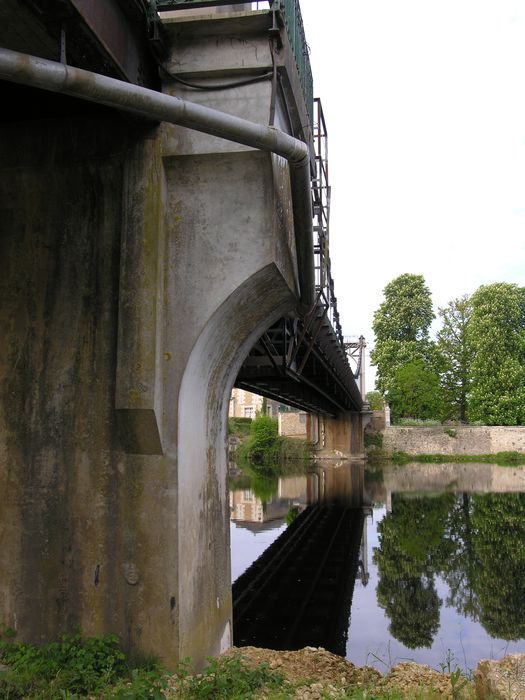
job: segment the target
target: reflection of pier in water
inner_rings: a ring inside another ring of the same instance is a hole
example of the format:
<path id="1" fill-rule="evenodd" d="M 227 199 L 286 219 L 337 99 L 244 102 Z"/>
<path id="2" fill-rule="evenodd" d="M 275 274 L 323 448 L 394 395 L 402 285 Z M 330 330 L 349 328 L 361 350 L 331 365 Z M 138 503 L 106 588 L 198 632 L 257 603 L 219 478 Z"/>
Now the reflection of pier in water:
<path id="1" fill-rule="evenodd" d="M 365 586 L 368 579 L 365 541 L 363 544 L 364 520 L 368 509 L 363 504 L 364 464 L 347 462 L 335 467 L 318 467 L 306 477 L 306 507 L 286 530 L 233 584 L 234 622 L 234 640 L 236 645 L 254 645 L 277 649 L 292 649 L 307 646 L 320 646 L 344 656 L 346 652 L 346 643 L 352 598 L 356 578 L 360 578 Z"/>

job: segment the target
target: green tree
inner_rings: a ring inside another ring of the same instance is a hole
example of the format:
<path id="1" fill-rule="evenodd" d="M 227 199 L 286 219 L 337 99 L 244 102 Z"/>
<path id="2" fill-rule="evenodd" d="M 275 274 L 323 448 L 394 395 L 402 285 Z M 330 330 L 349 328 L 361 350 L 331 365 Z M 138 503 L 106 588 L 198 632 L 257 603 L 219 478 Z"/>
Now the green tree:
<path id="1" fill-rule="evenodd" d="M 480 421 L 489 425 L 525 425 L 525 289 L 509 283 L 497 283 L 480 287 L 472 297 L 472 312 L 466 335 L 470 353 L 472 353 L 470 403 L 469 414 L 471 421 Z"/>
<path id="2" fill-rule="evenodd" d="M 441 388 L 438 373 L 426 368 L 422 360 L 416 359 L 398 368 L 395 373 L 388 396 L 394 421 L 398 418 L 409 417 L 424 419 L 441 418 L 443 411 L 443 405 Z"/>
<path id="3" fill-rule="evenodd" d="M 375 346 L 371 353 L 371 361 L 377 368 L 377 387 L 384 395 L 391 388 L 396 370 L 411 361 L 419 359 L 428 365 L 432 364 L 434 355 L 433 346 L 428 337 L 430 325 L 434 317 L 430 292 L 425 283 L 423 276 L 406 273 L 391 281 L 384 289 L 384 300 L 374 315 L 373 326 L 375 337 Z"/>
<path id="4" fill-rule="evenodd" d="M 470 386 L 470 378 L 472 355 L 467 339 L 467 330 L 472 311 L 472 306 L 469 295 L 451 301 L 445 308 L 439 308 L 438 312 L 442 322 L 442 327 L 437 335 L 437 348 L 442 361 L 441 378 L 446 417 L 466 421 L 467 417 L 467 403 Z"/>
<path id="5" fill-rule="evenodd" d="M 384 401 L 382 396 L 380 392 L 376 390 L 374 390 L 366 393 L 365 399 L 370 405 L 371 410 L 376 410 L 378 411 L 384 409 Z"/>

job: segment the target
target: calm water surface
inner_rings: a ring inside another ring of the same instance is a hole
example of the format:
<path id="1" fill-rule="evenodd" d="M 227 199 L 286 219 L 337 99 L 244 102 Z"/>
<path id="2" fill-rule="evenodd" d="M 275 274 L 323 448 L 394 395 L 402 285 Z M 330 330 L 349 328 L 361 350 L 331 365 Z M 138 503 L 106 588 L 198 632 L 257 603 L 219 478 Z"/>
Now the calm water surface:
<path id="1" fill-rule="evenodd" d="M 525 469 L 481 464 L 410 465 L 364 470 L 363 464 L 346 462 L 335 466 L 305 464 L 300 475 L 275 476 L 262 487 L 257 481 L 253 484 L 243 475 L 232 480 L 230 498 L 231 511 L 232 581 L 238 579 L 275 542 L 278 549 L 294 529 L 300 532 L 301 524 L 287 525 L 299 513 L 305 522 L 313 508 L 336 506 L 362 515 L 364 522 L 360 546 L 348 547 L 346 557 L 355 559 L 354 565 L 345 564 L 345 581 L 337 580 L 337 588 L 345 591 L 340 608 L 342 636 L 336 650 L 346 649 L 346 658 L 359 665 L 367 664 L 383 670 L 402 660 L 412 660 L 438 668 L 448 662 L 472 670 L 480 658 L 498 658 L 510 652 L 525 652 Z M 276 634 L 277 640 L 283 614 L 274 600 Z M 301 607 L 301 602 L 286 602 L 284 608 Z M 321 556 L 314 550 L 305 557 L 311 561 Z M 323 568 L 323 576 L 335 578 L 333 564 L 328 574 Z M 265 638 L 259 645 L 271 646 Z M 322 600 L 322 590 L 316 600 Z"/>

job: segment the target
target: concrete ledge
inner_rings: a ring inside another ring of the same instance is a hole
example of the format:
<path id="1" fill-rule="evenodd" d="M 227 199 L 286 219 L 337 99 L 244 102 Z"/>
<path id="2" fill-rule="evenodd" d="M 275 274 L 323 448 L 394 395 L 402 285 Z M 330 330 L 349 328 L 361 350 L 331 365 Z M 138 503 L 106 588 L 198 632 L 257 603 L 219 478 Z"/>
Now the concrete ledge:
<path id="1" fill-rule="evenodd" d="M 461 454 L 470 455 L 493 454 L 504 451 L 513 451 L 525 453 L 525 426 L 462 426 L 402 427 L 386 427 L 383 433 L 383 449 L 387 452 L 402 451 L 410 455 L 423 454 Z"/>

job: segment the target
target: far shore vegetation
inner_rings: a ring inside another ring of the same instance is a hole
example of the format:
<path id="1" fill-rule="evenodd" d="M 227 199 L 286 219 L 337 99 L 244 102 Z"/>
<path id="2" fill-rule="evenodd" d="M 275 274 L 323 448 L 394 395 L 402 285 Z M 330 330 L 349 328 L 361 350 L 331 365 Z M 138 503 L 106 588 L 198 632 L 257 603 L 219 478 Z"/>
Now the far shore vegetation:
<path id="1" fill-rule="evenodd" d="M 375 340 L 370 359 L 376 368 L 376 391 L 369 392 L 367 398 L 373 411 L 380 409 L 385 401 L 390 406 L 392 425 L 400 425 L 407 419 L 427 421 L 427 425 L 452 422 L 488 425 L 525 426 L 525 288 L 515 284 L 500 282 L 480 286 L 473 294 L 454 299 L 437 311 L 441 325 L 434 340 L 429 333 L 435 317 L 431 295 L 423 276 L 405 273 L 392 280 L 384 288 L 384 299 L 374 314 L 373 325 Z"/>
<path id="2" fill-rule="evenodd" d="M 311 451 L 305 441 L 278 435 L 278 420 L 261 412 L 253 419 L 229 418 L 229 430 L 231 435 L 235 435 L 242 441 L 236 451 L 236 457 L 238 461 L 244 464 L 263 467 L 274 466 L 278 464 L 292 460 L 302 460 L 311 458 Z"/>

